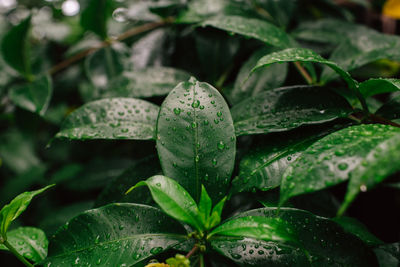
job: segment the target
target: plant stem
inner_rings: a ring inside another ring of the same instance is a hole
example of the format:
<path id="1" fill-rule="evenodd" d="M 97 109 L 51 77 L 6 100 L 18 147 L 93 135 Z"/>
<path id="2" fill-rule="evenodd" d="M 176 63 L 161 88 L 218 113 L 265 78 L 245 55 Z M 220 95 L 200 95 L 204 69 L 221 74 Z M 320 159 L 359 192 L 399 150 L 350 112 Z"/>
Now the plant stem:
<path id="1" fill-rule="evenodd" d="M 377 115 L 371 114 L 369 114 L 369 119 L 371 119 L 371 121 L 376 122 L 387 125 L 389 125 L 400 128 L 400 124 L 397 123 L 382 117 Z"/>
<path id="2" fill-rule="evenodd" d="M 8 248 L 8 250 L 14 254 L 24 265 L 30 267 L 34 267 L 34 265 L 33 265 L 26 260 L 22 255 L 18 253 L 12 245 L 6 240 L 5 239 L 3 243 L 4 245 L 4 246 Z"/>
<path id="3" fill-rule="evenodd" d="M 115 38 L 101 42 L 98 46 L 89 48 L 76 54 L 73 56 L 59 63 L 51 68 L 48 72 L 51 76 L 52 75 L 67 67 L 76 62 L 84 58 L 90 54 L 102 48 L 110 46 L 115 42 L 121 41 L 138 34 L 151 30 L 172 22 L 172 19 L 166 19 L 166 20 L 155 22 L 148 23 L 132 28 Z"/>
<path id="4" fill-rule="evenodd" d="M 196 253 L 196 252 L 199 248 L 199 246 L 195 245 L 189 253 L 188 251 L 188 254 L 184 257 L 189 258 L 194 254 Z"/>
<path id="5" fill-rule="evenodd" d="M 303 66 L 301 66 L 300 62 L 294 62 L 295 67 L 296 67 L 299 72 L 303 77 L 309 85 L 313 84 L 313 80 L 310 75 Z"/>
<path id="6" fill-rule="evenodd" d="M 202 267 L 206 266 L 204 264 L 204 256 L 202 253 L 200 256 L 199 266 Z"/>

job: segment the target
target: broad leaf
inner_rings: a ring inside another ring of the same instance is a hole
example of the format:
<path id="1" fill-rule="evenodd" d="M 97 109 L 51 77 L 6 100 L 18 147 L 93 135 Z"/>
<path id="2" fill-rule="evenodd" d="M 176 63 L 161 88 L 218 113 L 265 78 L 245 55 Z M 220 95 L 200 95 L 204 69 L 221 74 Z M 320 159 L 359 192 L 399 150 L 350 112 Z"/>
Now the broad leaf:
<path id="1" fill-rule="evenodd" d="M 333 70 L 343 78 L 351 89 L 356 90 L 357 86 L 357 82 L 351 77 L 349 73 L 338 66 L 335 62 L 327 60 L 322 57 L 311 50 L 303 48 L 290 48 L 281 51 L 269 54 L 261 58 L 257 63 L 257 65 L 253 68 L 252 72 L 260 68 L 265 67 L 269 65 L 274 63 L 291 62 L 305 62 L 318 63 L 326 65 Z"/>
<path id="2" fill-rule="evenodd" d="M 236 139 L 230 111 L 225 101 L 218 91 L 210 85 L 191 78 L 188 82 L 180 83 L 167 97 L 161 107 L 157 124 L 157 149 L 163 171 L 165 175 L 177 180 L 190 194 L 197 202 L 200 198 L 201 184 L 205 186 L 214 203 L 223 198 L 227 190 L 234 164 L 236 149 Z"/>
<path id="3" fill-rule="evenodd" d="M 21 74 L 27 78 L 30 78 L 31 73 L 30 58 L 30 47 L 28 38 L 31 21 L 31 17 L 29 16 L 18 25 L 13 27 L 2 39 L 2 43 L 1 47 L 3 58 L 10 66 L 16 70 Z"/>
<path id="4" fill-rule="evenodd" d="M 280 266 L 289 264 L 291 266 L 376 266 L 377 264 L 375 256 L 364 243 L 354 236 L 345 232 L 340 226 L 330 220 L 317 216 L 305 211 L 288 208 L 281 208 L 278 213 L 278 208 L 263 208 L 244 212 L 237 217 L 245 218 L 250 216 L 273 220 L 282 227 L 290 234 L 292 243 L 287 243 L 279 241 L 271 242 L 261 242 L 261 238 L 244 238 L 234 240 L 220 236 L 213 236 L 210 240 L 212 248 L 222 254 L 230 258 L 243 266 Z M 296 259 L 300 262 L 291 262 Z"/>
<path id="5" fill-rule="evenodd" d="M 147 206 L 135 204 L 111 204 L 100 208 L 87 211 L 79 215 L 73 219 L 56 233 L 50 240 L 49 251 L 49 256 L 44 262 L 53 266 L 85 265 L 104 266 L 131 266 L 143 260 L 156 255 L 186 240 L 184 228 L 175 221 L 171 219 L 158 209 Z"/>
<path id="6" fill-rule="evenodd" d="M 384 267 L 399 266 L 400 262 L 400 243 L 393 243 L 391 244 L 385 244 L 378 247 L 374 249 L 374 251 L 378 260 L 380 266 Z"/>
<path id="7" fill-rule="evenodd" d="M 18 229 L 12 230 L 7 233 L 7 239 L 10 244 L 15 248 L 17 252 L 26 258 L 36 263 L 42 261 L 47 255 L 48 241 L 44 232 L 38 228 L 28 227 L 19 227 Z M 4 245 L 0 245 L 0 250 L 8 250 Z"/>
<path id="8" fill-rule="evenodd" d="M 378 94 L 400 91 L 400 80 L 396 79 L 370 79 L 361 83 L 360 84 L 360 91 L 363 96 L 366 97 L 372 96 Z"/>
<path id="9" fill-rule="evenodd" d="M 8 204 L 3 207 L 0 211 L 0 235 L 4 238 L 6 237 L 7 231 L 11 223 L 24 212 L 27 207 L 30 203 L 33 197 L 43 192 L 54 185 L 51 185 L 35 191 L 25 192 L 21 194 L 16 197 Z"/>
<path id="10" fill-rule="evenodd" d="M 43 76 L 35 79 L 34 81 L 26 83 L 22 85 L 18 85 L 10 88 L 9 92 L 9 96 L 12 101 L 18 106 L 29 111 L 38 113 L 38 114 L 43 116 L 47 109 L 49 105 L 52 95 L 53 90 L 51 76 Z"/>
<path id="11" fill-rule="evenodd" d="M 254 96 L 270 89 L 276 88 L 281 86 L 284 82 L 286 78 L 288 68 L 287 64 L 275 64 L 266 68 L 258 70 L 253 73 L 248 77 L 251 70 L 262 56 L 269 53 L 273 51 L 273 50 L 269 48 L 265 48 L 255 52 L 247 61 L 241 68 L 237 76 L 233 89 L 226 95 L 230 103 L 234 105 L 238 103 L 242 100 L 249 97 Z"/>
<path id="12" fill-rule="evenodd" d="M 112 0 L 90 0 L 87 7 L 82 13 L 80 22 L 82 26 L 85 30 L 88 30 L 93 32 L 103 39 L 107 39 L 107 20 L 111 17 L 112 11 Z"/>
<path id="13" fill-rule="evenodd" d="M 289 87 L 279 88 L 262 93 L 244 100 L 231 109 L 235 127 L 236 135 L 246 135 L 286 131 L 303 125 L 324 123 L 341 117 L 345 117 L 352 112 L 352 108 L 343 97 L 325 88 L 317 87 L 297 86 Z"/>
<path id="14" fill-rule="evenodd" d="M 144 140 L 154 138 L 156 123 L 159 107 L 149 102 L 142 100 L 130 98 L 112 98 L 99 100 L 87 103 L 70 114 L 64 121 L 61 126 L 61 131 L 55 136 L 58 138 L 64 137 L 64 138 L 84 140 L 87 139 L 125 139 Z"/>
<path id="15" fill-rule="evenodd" d="M 352 126 L 333 133 L 319 140 L 312 145 L 292 164 L 288 168 L 283 176 L 281 191 L 280 203 L 282 204 L 290 198 L 294 196 L 319 190 L 330 187 L 350 179 L 350 181 L 344 205 L 339 212 L 343 213 L 345 209 L 360 191 L 366 191 L 400 168 L 396 160 L 400 144 L 400 129 L 391 126 L 381 125 L 360 125 L 358 126 Z"/>
<path id="16" fill-rule="evenodd" d="M 178 220 L 186 223 L 194 227 L 200 231 L 205 229 L 203 220 L 200 215 L 198 207 L 196 203 L 183 187 L 178 184 L 175 180 L 159 175 L 150 178 L 145 181 L 141 181 L 129 189 L 127 193 L 140 186 L 147 185 L 151 193 L 154 200 L 166 214 Z"/>
<path id="17" fill-rule="evenodd" d="M 279 28 L 274 25 L 262 20 L 250 18 L 246 18 L 241 16 L 230 16 L 220 15 L 204 21 L 200 24 L 204 27 L 207 26 L 211 26 L 228 32 L 235 33 L 242 35 L 246 37 L 254 38 L 273 46 L 285 48 L 295 46 L 294 41 L 283 31 Z"/>
<path id="18" fill-rule="evenodd" d="M 394 97 L 389 101 L 382 106 L 376 111 L 376 115 L 378 115 L 384 117 L 388 119 L 399 119 L 400 117 L 400 95 L 398 95 Z"/>
<path id="19" fill-rule="evenodd" d="M 109 97 L 125 97 L 144 98 L 167 95 L 177 84 L 190 78 L 190 75 L 184 71 L 167 67 L 150 67 L 142 70 L 126 71 L 120 76 L 110 81 L 107 90 L 103 91 L 100 95 L 102 98 Z"/>

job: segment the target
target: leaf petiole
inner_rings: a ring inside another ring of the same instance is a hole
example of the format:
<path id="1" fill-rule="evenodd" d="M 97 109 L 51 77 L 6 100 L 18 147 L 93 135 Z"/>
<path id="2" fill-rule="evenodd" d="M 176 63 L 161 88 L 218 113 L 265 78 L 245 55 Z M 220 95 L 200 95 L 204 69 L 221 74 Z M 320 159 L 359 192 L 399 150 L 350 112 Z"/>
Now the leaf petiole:
<path id="1" fill-rule="evenodd" d="M 12 253 L 26 266 L 30 267 L 34 267 L 34 265 L 33 265 L 29 262 L 20 254 L 16 250 L 7 240 L 4 240 L 3 243 L 4 246 Z"/>

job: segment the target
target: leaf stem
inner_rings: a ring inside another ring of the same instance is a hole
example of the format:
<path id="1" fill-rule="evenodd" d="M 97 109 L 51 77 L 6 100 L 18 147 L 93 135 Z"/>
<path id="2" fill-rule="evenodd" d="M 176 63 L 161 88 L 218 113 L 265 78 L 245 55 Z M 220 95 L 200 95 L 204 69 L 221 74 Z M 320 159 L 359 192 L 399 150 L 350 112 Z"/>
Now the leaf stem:
<path id="1" fill-rule="evenodd" d="M 8 248 L 8 250 L 14 254 L 24 265 L 30 267 L 34 267 L 34 265 L 33 265 L 29 262 L 20 254 L 16 250 L 7 240 L 4 240 L 3 245 Z"/>
<path id="2" fill-rule="evenodd" d="M 115 38 L 111 39 L 101 42 L 98 46 L 92 47 L 80 52 L 69 58 L 59 63 L 51 68 L 48 72 L 51 76 L 52 75 L 58 72 L 74 63 L 78 62 L 80 60 L 102 48 L 111 46 L 113 43 L 124 40 L 135 35 L 151 30 L 167 24 L 172 23 L 172 18 L 168 18 L 162 21 L 152 22 L 141 25 L 137 27 L 133 27 Z"/>
<path id="3" fill-rule="evenodd" d="M 204 255 L 202 254 L 200 254 L 200 258 L 199 265 L 201 267 L 205 267 L 204 260 Z"/>
<path id="4" fill-rule="evenodd" d="M 302 76 L 309 85 L 313 84 L 313 80 L 309 73 L 306 70 L 303 66 L 301 66 L 300 62 L 294 62 L 294 64 L 297 69 Z"/>
<path id="5" fill-rule="evenodd" d="M 369 119 L 374 122 L 377 122 L 382 124 L 389 125 L 400 128 L 400 124 L 397 123 L 380 116 L 373 114 L 369 114 Z"/>
<path id="6" fill-rule="evenodd" d="M 184 257 L 189 258 L 192 256 L 194 255 L 192 254 L 195 254 L 199 248 L 200 247 L 196 244 L 191 250 L 191 252 L 190 250 L 186 256 Z"/>

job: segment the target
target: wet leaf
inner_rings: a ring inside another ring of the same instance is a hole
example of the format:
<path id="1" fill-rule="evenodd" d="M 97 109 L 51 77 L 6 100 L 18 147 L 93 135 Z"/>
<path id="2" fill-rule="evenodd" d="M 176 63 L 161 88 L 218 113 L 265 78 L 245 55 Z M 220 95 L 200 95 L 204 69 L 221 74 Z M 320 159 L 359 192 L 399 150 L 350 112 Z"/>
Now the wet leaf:
<path id="1" fill-rule="evenodd" d="M 200 197 L 201 183 L 205 186 L 214 203 L 222 199 L 226 193 L 233 167 L 236 150 L 236 140 L 230 111 L 225 101 L 218 91 L 210 85 L 191 78 L 188 82 L 181 83 L 170 93 L 162 104 L 157 123 L 157 149 L 163 171 L 165 175 L 177 180 L 190 194 L 197 202 Z"/>
<path id="2" fill-rule="evenodd" d="M 385 267 L 398 266 L 400 263 L 400 243 L 394 243 L 390 244 L 385 244 L 378 247 L 374 249 L 374 251 L 378 260 L 379 264 L 379 266 Z"/>
<path id="3" fill-rule="evenodd" d="M 361 83 L 360 84 L 360 91 L 364 97 L 375 96 L 373 95 L 392 92 L 400 91 L 400 80 L 398 79 L 370 79 Z"/>
<path id="4" fill-rule="evenodd" d="M 55 136 L 58 138 L 65 138 L 82 140 L 89 139 L 125 139 L 144 140 L 154 138 L 156 122 L 159 107 L 149 102 L 142 100 L 130 98 L 112 98 L 94 101 L 86 104 L 76 110 L 67 117 L 62 124 L 60 132 Z"/>
<path id="5" fill-rule="evenodd" d="M 91 0 L 83 11 L 81 15 L 80 22 L 82 27 L 86 30 L 92 31 L 93 32 L 103 39 L 106 39 L 108 35 L 107 32 L 107 22 L 110 17 L 111 19 L 112 11 L 112 1 L 108 0 Z"/>
<path id="6" fill-rule="evenodd" d="M 28 227 L 19 227 L 18 229 L 12 230 L 7 233 L 7 241 L 15 248 L 18 253 L 22 255 L 26 258 L 36 263 L 42 261 L 47 255 L 48 241 L 44 232 L 38 228 Z M 8 250 L 5 246 L 0 244 L 0 250 Z"/>
<path id="7" fill-rule="evenodd" d="M 333 133 L 319 140 L 312 145 L 292 164 L 288 168 L 283 176 L 281 190 L 280 203 L 282 204 L 292 197 L 298 195 L 312 192 L 333 186 L 346 180 L 350 180 L 344 203 L 339 211 L 341 215 L 360 191 L 366 191 L 382 181 L 389 175 L 393 173 L 400 168 L 396 160 L 400 144 L 400 129 L 391 126 L 375 124 L 377 125 L 366 125 L 352 126 Z"/>
<path id="8" fill-rule="evenodd" d="M 212 201 L 203 185 L 202 187 L 200 199 L 198 205 L 199 213 L 203 221 L 204 225 L 206 225 L 209 220 L 210 215 L 211 213 L 212 205 Z"/>
<path id="9" fill-rule="evenodd" d="M 159 205 L 164 212 L 175 219 L 188 224 L 200 231 L 205 230 L 205 225 L 200 215 L 198 207 L 196 203 L 186 190 L 174 180 L 161 175 L 156 175 L 138 183 L 129 189 L 127 193 L 128 193 L 138 187 L 147 185 L 155 202 Z"/>
<path id="10" fill-rule="evenodd" d="M 56 233 L 50 240 L 49 251 L 49 256 L 44 262 L 53 266 L 77 265 L 112 266 L 130 266 L 169 249 L 178 244 L 186 240 L 185 231 L 176 221 L 171 219 L 158 209 L 148 206 L 136 204 L 127 204 L 111 204 L 100 208 L 87 211 L 79 215 L 73 219 Z"/>
<path id="11" fill-rule="evenodd" d="M 10 88 L 9 92 L 9 96 L 12 101 L 18 106 L 29 111 L 37 113 L 43 116 L 47 109 L 49 105 L 52 96 L 53 90 L 52 81 L 50 76 L 43 76 L 35 79 L 34 81 L 12 87 Z"/>
<path id="12" fill-rule="evenodd" d="M 236 135 L 243 135 L 256 134 L 286 131 L 303 125 L 316 124 L 331 121 L 337 118 L 345 117 L 352 112 L 352 108 L 343 97 L 331 91 L 327 88 L 302 86 L 294 86 L 292 87 L 287 87 L 270 90 L 244 100 L 238 104 L 232 107 L 231 111 L 235 127 Z"/>

